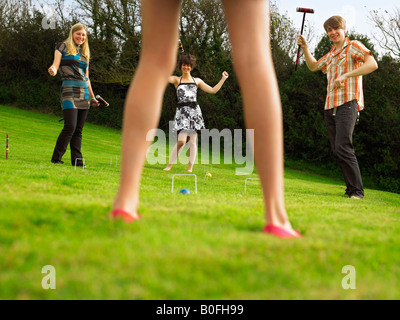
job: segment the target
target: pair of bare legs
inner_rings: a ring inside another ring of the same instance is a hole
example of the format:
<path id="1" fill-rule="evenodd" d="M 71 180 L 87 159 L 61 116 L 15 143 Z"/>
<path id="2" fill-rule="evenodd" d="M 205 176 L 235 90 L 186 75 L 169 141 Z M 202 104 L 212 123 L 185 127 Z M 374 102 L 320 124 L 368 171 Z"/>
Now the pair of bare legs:
<path id="1" fill-rule="evenodd" d="M 234 66 L 242 90 L 246 127 L 255 130 L 253 147 L 255 159 L 262 186 L 265 206 L 265 217 L 267 225 L 274 225 L 294 236 L 298 234 L 292 229 L 284 204 L 283 165 L 283 133 L 281 103 L 269 44 L 269 22 L 267 16 L 267 2 L 263 0 L 223 0 L 233 52 Z M 120 186 L 114 201 L 114 210 L 119 209 L 124 210 L 133 218 L 138 218 L 139 190 L 141 176 L 149 143 L 146 139 L 147 132 L 156 127 L 159 120 L 164 91 L 168 83 L 168 79 L 175 66 L 177 49 L 180 0 L 143 0 L 142 5 L 142 49 L 140 61 L 127 95 L 123 125 L 121 174 Z"/>
<path id="2" fill-rule="evenodd" d="M 171 170 L 171 169 L 173 165 L 176 161 L 187 142 L 187 138 L 189 137 L 188 146 L 189 144 L 189 151 L 188 149 L 189 157 L 188 167 L 187 172 L 192 172 L 196 157 L 197 153 L 197 134 L 195 133 L 190 134 L 188 133 L 182 132 L 178 134 L 178 139 L 176 144 L 171 152 L 168 164 L 166 168 L 163 170 L 167 171 Z"/>

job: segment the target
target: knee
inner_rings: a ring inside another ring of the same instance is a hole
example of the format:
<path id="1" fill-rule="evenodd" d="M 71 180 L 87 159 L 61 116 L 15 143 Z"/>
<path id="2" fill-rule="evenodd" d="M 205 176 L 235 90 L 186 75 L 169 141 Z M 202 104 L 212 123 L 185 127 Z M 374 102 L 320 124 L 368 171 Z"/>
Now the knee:
<path id="1" fill-rule="evenodd" d="M 196 147 L 197 146 L 197 142 L 196 140 L 191 138 L 188 143 L 189 148 L 191 148 L 191 149 Z"/>
<path id="2" fill-rule="evenodd" d="M 163 76 L 163 77 L 167 77 L 171 75 L 176 66 L 176 58 L 175 54 L 166 52 L 171 50 L 162 51 L 161 49 L 156 51 L 150 51 L 152 52 L 147 51 L 147 53 L 143 55 L 142 61 L 141 63 L 145 65 L 149 68 L 154 68 L 154 71 Z"/>
<path id="3" fill-rule="evenodd" d="M 75 127 L 74 134 L 82 134 L 83 129 L 83 125 L 78 125 Z"/>
<path id="4" fill-rule="evenodd" d="M 179 149 L 183 147 L 186 143 L 186 141 L 180 140 L 178 140 L 177 145 L 178 150 Z"/>
<path id="5" fill-rule="evenodd" d="M 343 144 L 338 144 L 338 142 L 335 146 L 334 154 L 337 158 L 341 159 L 345 159 L 353 156 L 354 154 L 354 150 L 352 146 L 352 145 L 341 143 Z"/>
<path id="6" fill-rule="evenodd" d="M 163 65 L 163 73 L 164 71 L 167 76 L 170 76 L 173 72 L 176 67 L 176 56 L 175 51 L 171 50 L 174 51 L 169 53 L 170 54 L 164 54 L 163 57 L 160 57 L 160 65 Z"/>
<path id="7" fill-rule="evenodd" d="M 82 134 L 82 128 L 77 127 L 74 131 L 73 134 L 75 136 L 81 136 Z"/>
<path id="8" fill-rule="evenodd" d="M 76 130 L 76 125 L 71 123 L 72 124 L 66 123 L 64 125 L 63 131 L 62 129 L 63 134 L 70 135 L 72 136 L 75 132 Z"/>
<path id="9" fill-rule="evenodd" d="M 241 82 L 251 82 L 258 78 L 263 77 L 267 74 L 274 71 L 274 67 L 272 61 L 272 59 L 269 54 L 259 55 L 259 59 L 255 59 L 253 52 L 247 48 L 236 48 L 236 54 L 234 50 L 234 66 L 235 72 Z"/>

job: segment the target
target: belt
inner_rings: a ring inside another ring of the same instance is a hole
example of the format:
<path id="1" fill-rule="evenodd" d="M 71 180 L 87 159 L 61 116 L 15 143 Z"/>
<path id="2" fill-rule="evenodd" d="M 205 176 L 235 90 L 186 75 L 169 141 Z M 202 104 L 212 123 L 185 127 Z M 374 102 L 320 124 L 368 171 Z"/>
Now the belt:
<path id="1" fill-rule="evenodd" d="M 336 116 L 337 110 L 338 108 L 348 104 L 350 104 L 354 102 L 358 103 L 357 102 L 357 100 L 356 99 L 349 101 L 337 107 L 332 108 L 334 109 L 332 115 L 335 116 Z"/>
<path id="2" fill-rule="evenodd" d="M 178 103 L 177 106 L 179 108 L 185 107 L 196 108 L 197 106 L 197 102 L 180 102 L 182 103 Z"/>

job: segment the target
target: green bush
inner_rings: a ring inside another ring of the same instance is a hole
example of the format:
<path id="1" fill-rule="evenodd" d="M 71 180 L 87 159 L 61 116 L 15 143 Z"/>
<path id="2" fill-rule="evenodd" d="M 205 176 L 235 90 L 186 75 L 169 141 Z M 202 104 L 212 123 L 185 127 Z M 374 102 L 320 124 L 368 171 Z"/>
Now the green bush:
<path id="1" fill-rule="evenodd" d="M 61 81 L 59 76 L 49 77 L 47 70 L 53 60 L 55 44 L 66 38 L 73 20 L 58 21 L 56 29 L 43 30 L 41 23 L 44 15 L 35 10 L 29 10 L 10 18 L 0 25 L 0 103 L 61 115 L 60 98 Z M 293 159 L 302 159 L 332 170 L 334 174 L 338 173 L 336 162 L 332 155 L 323 118 L 323 114 L 326 92 L 326 76 L 320 72 L 313 73 L 302 63 L 294 73 L 294 61 L 287 49 L 292 47 L 289 40 L 295 35 L 289 19 L 277 13 L 272 20 L 271 43 L 282 101 L 285 150 L 285 157 Z M 199 92 L 198 99 L 208 129 L 244 129 L 244 119 L 239 85 L 234 72 L 229 44 L 226 37 L 226 30 L 219 1 L 215 6 L 210 6 L 211 0 L 203 2 L 189 1 L 184 3 L 182 16 L 192 23 L 181 25 L 181 39 L 186 53 L 195 54 L 198 62 L 192 73 L 194 77 L 199 77 L 212 86 L 220 80 L 222 71 L 226 70 L 231 76 L 216 96 Z M 365 110 L 361 113 L 360 124 L 355 128 L 354 143 L 363 176 L 368 176 L 383 189 L 394 192 L 400 192 L 400 102 L 400 62 L 390 57 L 385 56 L 378 59 L 379 69 L 364 78 Z M 131 27 L 118 29 L 113 23 L 113 15 L 126 14 L 125 18 L 136 19 L 126 11 L 121 13 L 104 11 L 101 16 L 96 16 L 88 34 L 91 47 L 91 82 L 95 94 L 99 94 L 111 104 L 109 108 L 92 108 L 87 121 L 121 129 L 124 103 L 129 83 L 138 62 L 140 50 L 140 33 Z M 159 127 L 167 132 L 175 114 L 176 94 L 172 85 L 168 85 L 165 92 Z M 315 51 L 315 57 L 320 58 L 333 47 L 328 37 L 324 35 Z M 377 56 L 369 37 L 352 33 L 349 38 L 360 40 Z M 180 76 L 180 69 L 174 72 Z M 196 19 L 191 18 L 195 11 Z"/>

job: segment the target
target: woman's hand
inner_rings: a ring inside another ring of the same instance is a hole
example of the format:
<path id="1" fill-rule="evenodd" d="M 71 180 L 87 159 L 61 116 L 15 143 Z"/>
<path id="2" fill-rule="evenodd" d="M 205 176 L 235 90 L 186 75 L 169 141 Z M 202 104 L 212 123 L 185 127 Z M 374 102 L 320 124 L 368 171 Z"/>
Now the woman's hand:
<path id="1" fill-rule="evenodd" d="M 91 105 L 95 107 L 98 107 L 100 105 L 99 101 L 95 98 L 91 98 L 90 101 Z"/>
<path id="2" fill-rule="evenodd" d="M 224 80 L 228 79 L 229 75 L 225 70 L 222 74 L 222 77 Z"/>
<path id="3" fill-rule="evenodd" d="M 55 76 L 57 74 L 57 70 L 55 66 L 53 64 L 48 70 L 48 71 L 51 76 Z"/>

